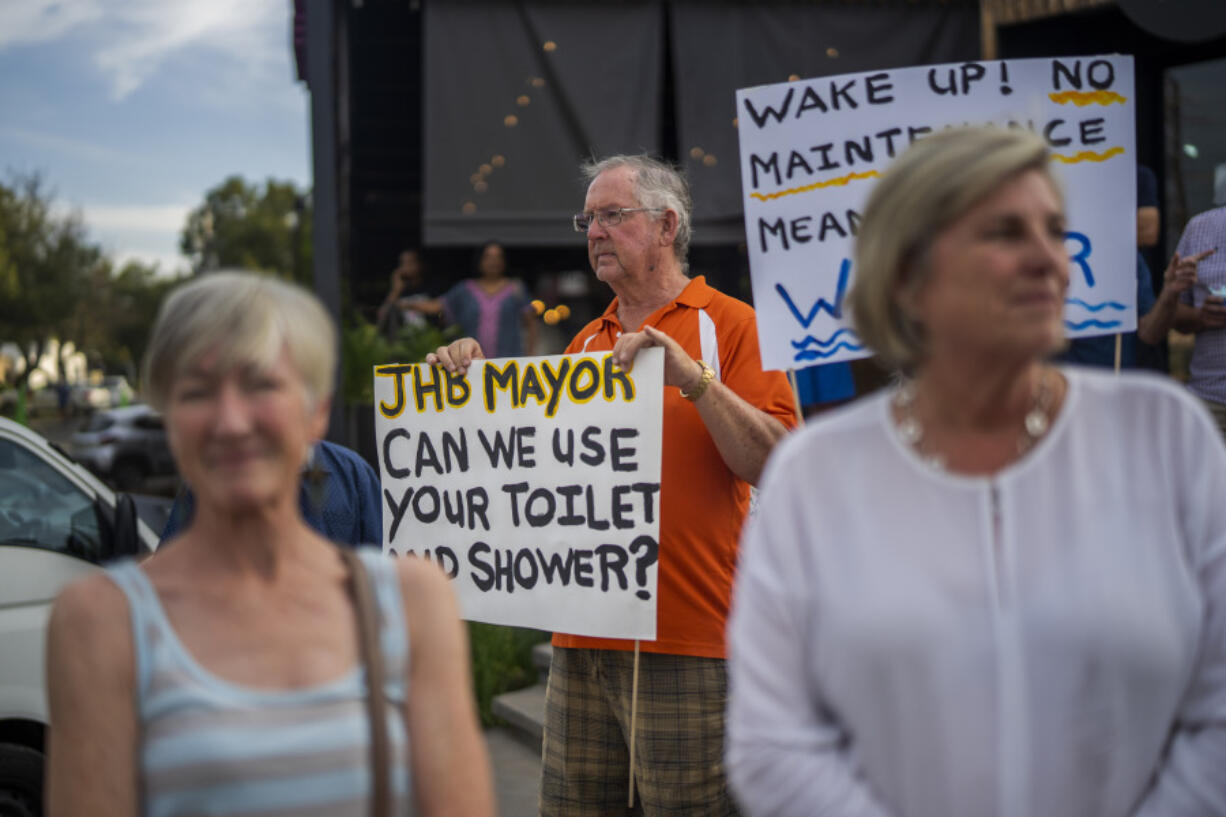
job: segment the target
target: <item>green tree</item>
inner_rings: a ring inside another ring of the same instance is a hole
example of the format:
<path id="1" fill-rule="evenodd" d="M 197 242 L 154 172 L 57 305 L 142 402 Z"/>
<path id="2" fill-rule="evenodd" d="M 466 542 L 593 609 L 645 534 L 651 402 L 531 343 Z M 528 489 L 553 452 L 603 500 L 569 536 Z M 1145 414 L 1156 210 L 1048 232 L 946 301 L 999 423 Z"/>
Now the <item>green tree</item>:
<path id="1" fill-rule="evenodd" d="M 232 268 L 260 271 L 296 281 L 308 286 L 312 285 L 311 208 L 309 194 L 296 188 L 293 183 L 269 179 L 261 185 L 251 183 L 238 176 L 232 176 L 206 193 L 204 202 L 190 213 L 180 239 L 180 250 L 190 259 L 196 272 Z"/>
<path id="2" fill-rule="evenodd" d="M 108 264 L 100 249 L 88 241 L 79 214 L 58 215 L 53 206 L 53 199 L 38 175 L 16 175 L 0 185 L 0 322 L 5 340 L 12 340 L 19 346 L 26 360 L 24 370 L 17 375 L 16 385 L 23 386 L 52 338 L 66 339 L 79 305 L 94 297 L 90 284 Z"/>
<path id="3" fill-rule="evenodd" d="M 107 370 L 123 372 L 134 385 L 137 381 L 138 370 L 158 308 L 164 296 L 184 279 L 160 276 L 156 267 L 130 260 L 116 272 L 109 262 L 92 272 L 90 284 L 91 297 L 79 303 L 66 329 L 66 336 L 92 360 L 101 361 Z"/>

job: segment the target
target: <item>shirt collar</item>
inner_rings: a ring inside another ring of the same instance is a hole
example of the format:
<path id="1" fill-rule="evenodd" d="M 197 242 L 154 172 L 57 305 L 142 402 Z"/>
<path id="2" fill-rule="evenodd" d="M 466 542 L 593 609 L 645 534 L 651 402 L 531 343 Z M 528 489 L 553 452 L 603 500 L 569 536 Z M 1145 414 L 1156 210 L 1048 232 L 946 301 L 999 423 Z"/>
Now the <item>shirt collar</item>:
<path id="1" fill-rule="evenodd" d="M 664 308 L 664 312 L 680 306 L 702 309 L 709 305 L 713 298 L 716 291 L 705 283 L 705 276 L 699 275 L 690 280 L 680 294 Z M 601 316 L 602 323 L 616 325 L 620 330 L 620 324 L 617 317 L 619 304 L 619 299 L 615 297 Z"/>

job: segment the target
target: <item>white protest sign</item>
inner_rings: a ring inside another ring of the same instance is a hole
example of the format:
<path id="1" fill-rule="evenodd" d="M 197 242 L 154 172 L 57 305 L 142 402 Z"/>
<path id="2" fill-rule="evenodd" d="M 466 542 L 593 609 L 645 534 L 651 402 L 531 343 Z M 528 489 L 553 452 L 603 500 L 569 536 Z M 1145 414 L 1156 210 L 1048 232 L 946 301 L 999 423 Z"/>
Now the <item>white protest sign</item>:
<path id="1" fill-rule="evenodd" d="M 465 619 L 592 636 L 655 639 L 663 387 L 663 349 L 641 351 L 630 374 L 612 365 L 611 353 L 475 360 L 466 375 L 449 375 L 444 369 L 420 364 L 393 364 L 374 367 L 375 426 L 381 476 L 385 550 L 432 559 L 450 575 Z"/>
<path id="2" fill-rule="evenodd" d="M 753 291 L 764 369 L 785 369 L 868 356 L 842 308 L 853 275 L 852 246 L 863 205 L 882 170 L 913 141 L 950 125 L 989 124 L 1030 129 L 1046 138 L 1065 188 L 1068 230 L 1066 244 L 1072 260 L 1065 314 L 1066 333 L 1071 337 L 1131 331 L 1136 326 L 1135 141 L 1132 58 L 1124 56 L 1035 59 L 956 64 L 842 75 L 743 89 L 736 93 L 744 206 Z"/>

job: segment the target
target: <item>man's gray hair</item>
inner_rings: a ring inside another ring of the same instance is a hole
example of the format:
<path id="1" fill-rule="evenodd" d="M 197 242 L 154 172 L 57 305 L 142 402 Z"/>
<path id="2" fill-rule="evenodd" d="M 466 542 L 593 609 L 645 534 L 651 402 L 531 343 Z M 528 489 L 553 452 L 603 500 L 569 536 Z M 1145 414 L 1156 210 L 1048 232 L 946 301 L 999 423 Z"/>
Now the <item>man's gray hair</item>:
<path id="1" fill-rule="evenodd" d="M 683 272 L 688 275 L 688 249 L 692 233 L 691 227 L 693 203 L 688 183 L 680 170 L 671 164 L 645 154 L 632 155 L 614 155 L 601 160 L 585 162 L 581 168 L 585 180 L 590 184 L 598 175 L 626 165 L 634 170 L 634 192 L 640 207 L 673 211 L 677 217 L 677 229 L 673 244 L 673 250 Z"/>

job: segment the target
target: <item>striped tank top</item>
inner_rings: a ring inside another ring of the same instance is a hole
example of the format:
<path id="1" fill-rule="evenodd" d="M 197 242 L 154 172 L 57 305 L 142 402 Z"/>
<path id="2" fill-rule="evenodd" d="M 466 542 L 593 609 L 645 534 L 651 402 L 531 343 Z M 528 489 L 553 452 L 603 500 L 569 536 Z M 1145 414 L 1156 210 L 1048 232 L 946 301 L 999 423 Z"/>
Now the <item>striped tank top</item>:
<path id="1" fill-rule="evenodd" d="M 196 662 L 177 637 L 148 578 L 135 562 L 124 562 L 106 571 L 127 597 L 132 620 L 137 672 L 137 707 L 142 733 L 140 750 L 142 814 L 148 817 L 186 817 L 190 815 L 257 815 L 261 817 L 343 815 L 368 816 L 371 781 L 365 670 L 358 665 L 340 679 L 311 687 L 283 691 L 255 689 L 221 679 Z M 358 551 L 370 576 L 380 616 L 380 642 L 385 658 L 388 733 L 392 760 L 393 814 L 409 813 L 408 745 L 403 712 L 407 682 L 405 673 L 408 645 L 395 562 L 372 548 Z"/>

